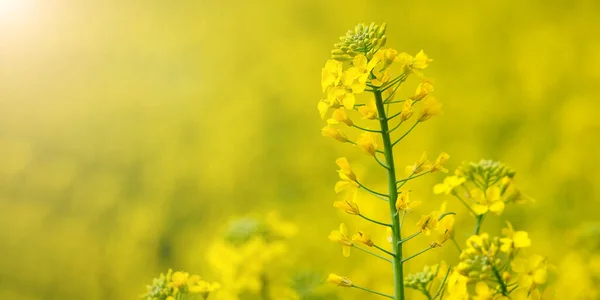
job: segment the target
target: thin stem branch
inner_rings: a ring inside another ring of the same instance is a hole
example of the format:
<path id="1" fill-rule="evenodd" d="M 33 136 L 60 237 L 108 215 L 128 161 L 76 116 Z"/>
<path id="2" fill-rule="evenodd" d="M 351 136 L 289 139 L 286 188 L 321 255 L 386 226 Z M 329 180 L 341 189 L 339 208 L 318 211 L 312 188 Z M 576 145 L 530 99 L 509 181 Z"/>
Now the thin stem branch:
<path id="1" fill-rule="evenodd" d="M 457 249 L 460 255 L 461 252 L 462 254 L 462 249 L 458 243 L 457 242 L 454 236 L 452 236 L 451 239 L 453 243 Z"/>
<path id="2" fill-rule="evenodd" d="M 404 179 L 403 179 L 396 181 L 396 184 L 403 182 L 404 182 L 420 177 L 430 173 L 430 171 L 425 171 L 427 172 L 424 172 L 415 176 L 412 176 L 412 175 Z"/>
<path id="3" fill-rule="evenodd" d="M 355 124 L 352 125 L 352 126 L 360 130 L 364 131 L 377 133 L 381 133 L 381 131 L 379 130 L 374 130 L 361 127 Z"/>
<path id="4" fill-rule="evenodd" d="M 381 247 L 374 244 L 373 246 L 379 250 L 393 257 L 396 255 L 388 251 L 383 248 L 381 248 Z"/>
<path id="5" fill-rule="evenodd" d="M 404 243 L 421 234 L 421 231 L 417 232 L 398 242 L 401 244 Z"/>
<path id="6" fill-rule="evenodd" d="M 405 137 L 419 124 L 418 120 L 409 130 L 393 143 L 392 142 L 392 147 L 393 147 Z"/>
<path id="7" fill-rule="evenodd" d="M 474 231 L 474 235 L 478 235 L 484 218 L 485 216 L 485 214 L 484 214 L 477 216 L 477 220 Z"/>
<path id="8" fill-rule="evenodd" d="M 374 195 L 383 197 L 388 198 L 389 198 L 389 195 L 377 192 L 372 190 L 368 188 L 358 181 L 355 181 L 359 186 L 369 192 Z"/>
<path id="9" fill-rule="evenodd" d="M 500 286 L 501 290 L 503 296 L 507 296 L 509 295 L 508 290 L 506 284 L 502 278 L 499 272 L 494 265 L 493 267 L 492 265 L 492 272 L 496 278 Z"/>
<path id="10" fill-rule="evenodd" d="M 388 133 L 392 133 L 394 131 L 402 125 L 404 121 L 402 120 L 390 130 L 389 131 Z"/>
<path id="11" fill-rule="evenodd" d="M 434 248 L 430 246 L 426 248 L 425 249 L 418 252 L 408 257 L 403 259 L 402 262 L 403 263 L 411 259 L 432 249 Z"/>
<path id="12" fill-rule="evenodd" d="M 435 300 L 439 295 L 440 297 L 440 293 L 444 290 L 447 279 L 451 270 L 451 266 L 448 266 L 448 269 L 438 289 L 436 293 L 432 298 L 432 300 Z M 439 298 L 442 299 L 443 297 Z"/>
<path id="13" fill-rule="evenodd" d="M 477 214 L 465 200 L 460 197 L 457 193 L 453 193 L 454 196 L 459 199 L 460 202 L 475 216 L 477 216 Z"/>
<path id="14" fill-rule="evenodd" d="M 364 214 L 359 214 L 359 216 L 368 221 L 373 223 L 388 227 L 390 227 L 393 225 L 385 223 L 374 220 L 363 215 Z"/>
<path id="15" fill-rule="evenodd" d="M 392 261 L 389 259 L 377 254 L 360 247 L 354 245 L 351 247 L 353 247 L 371 255 L 386 261 L 391 263 Z"/>
<path id="16" fill-rule="evenodd" d="M 352 287 L 355 288 L 368 292 L 374 294 L 384 297 L 392 299 L 394 299 L 394 297 L 390 295 L 385 294 L 380 292 L 374 291 L 367 288 L 361 287 L 353 284 Z"/>
<path id="17" fill-rule="evenodd" d="M 374 157 L 378 164 L 382 166 L 384 168 L 389 170 L 389 167 L 378 159 L 376 155 L 374 155 Z"/>

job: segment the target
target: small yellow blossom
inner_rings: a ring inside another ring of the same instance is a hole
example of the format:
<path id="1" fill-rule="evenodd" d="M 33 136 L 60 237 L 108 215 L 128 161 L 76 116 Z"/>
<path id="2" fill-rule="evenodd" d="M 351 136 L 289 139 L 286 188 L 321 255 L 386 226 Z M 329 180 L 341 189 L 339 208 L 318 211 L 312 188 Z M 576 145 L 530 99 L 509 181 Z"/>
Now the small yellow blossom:
<path id="1" fill-rule="evenodd" d="M 473 189 L 471 192 L 471 197 L 478 203 L 471 206 L 471 207 L 476 214 L 479 215 L 485 214 L 489 211 L 499 215 L 503 212 L 505 205 L 501 198 L 500 191 L 499 187 L 495 186 L 491 186 L 486 190 L 485 194 L 479 189 Z"/>
<path id="2" fill-rule="evenodd" d="M 357 146 L 362 150 L 369 155 L 374 156 L 375 156 L 378 146 L 375 140 L 375 136 L 373 133 L 369 132 L 362 132 L 364 133 L 360 134 L 357 140 Z"/>
<path id="3" fill-rule="evenodd" d="M 448 294 L 447 292 L 448 297 L 443 297 L 446 299 L 463 300 L 467 300 L 469 295 L 468 294 L 468 290 L 467 285 L 469 278 L 463 275 L 455 269 L 448 278 L 447 283 L 447 288 Z"/>
<path id="4" fill-rule="evenodd" d="M 333 204 L 334 207 L 337 208 L 344 210 L 347 213 L 353 215 L 359 215 L 360 213 L 359 208 L 355 201 L 356 195 L 356 189 L 352 189 L 354 190 L 349 191 L 347 195 L 343 201 L 335 201 Z"/>
<path id="5" fill-rule="evenodd" d="M 337 182 L 336 183 L 334 189 L 334 190 L 336 194 L 348 189 L 356 190 L 359 186 L 356 182 L 352 181 L 349 181 L 341 180 Z"/>
<path id="6" fill-rule="evenodd" d="M 406 166 L 405 171 L 406 175 L 410 175 L 422 173 L 424 171 L 430 168 L 430 164 L 428 161 L 428 156 L 426 152 L 424 152 L 421 156 L 419 160 L 418 160 L 412 165 Z"/>
<path id="7" fill-rule="evenodd" d="M 318 106 L 317 108 L 322 119 L 324 119 L 327 114 L 328 111 L 330 106 L 326 101 L 322 100 L 320 102 L 319 100 Z"/>
<path id="8" fill-rule="evenodd" d="M 354 108 L 354 103 L 355 105 L 356 100 L 355 96 L 352 90 L 344 86 L 337 86 L 329 88 L 327 91 L 328 93 L 327 101 L 328 99 L 330 106 L 343 105 L 346 109 L 350 110 Z"/>
<path id="9" fill-rule="evenodd" d="M 505 238 L 501 238 L 500 241 L 502 244 L 500 248 L 501 251 L 508 253 L 516 249 L 525 248 L 531 246 L 531 242 L 526 231 L 516 231 L 513 235 Z"/>
<path id="10" fill-rule="evenodd" d="M 436 230 L 436 238 L 432 245 L 436 246 L 441 246 L 449 239 L 453 236 L 453 228 L 455 220 L 455 215 L 445 215 L 442 219 L 438 221 L 438 226 Z"/>
<path id="11" fill-rule="evenodd" d="M 413 104 L 413 100 L 409 99 L 405 100 L 403 108 L 400 115 L 401 122 L 408 120 L 413 114 L 413 110 L 412 108 Z"/>
<path id="12" fill-rule="evenodd" d="M 328 125 L 322 128 L 322 135 L 326 137 L 330 137 L 335 139 L 341 142 L 348 142 L 348 139 L 344 133 L 343 133 L 338 129 L 332 127 Z"/>
<path id="13" fill-rule="evenodd" d="M 384 68 L 388 66 L 393 63 L 398 55 L 399 54 L 397 50 L 392 48 L 390 48 L 383 50 L 384 52 L 384 58 L 383 60 L 384 64 Z"/>
<path id="14" fill-rule="evenodd" d="M 395 62 L 397 62 L 402 68 L 402 73 L 406 73 L 409 72 L 410 67 L 413 63 L 414 58 L 406 52 L 403 52 L 398 54 L 395 58 Z"/>
<path id="15" fill-rule="evenodd" d="M 374 244 L 370 236 L 360 231 L 359 230 L 357 234 L 353 235 L 352 240 L 354 242 L 359 242 L 369 247 L 372 247 Z"/>
<path id="16" fill-rule="evenodd" d="M 326 62 L 325 66 L 322 70 L 322 78 L 321 82 L 323 91 L 324 93 L 328 87 L 338 85 L 340 82 L 342 74 L 342 63 L 338 61 L 330 59 Z"/>
<path id="17" fill-rule="evenodd" d="M 494 291 L 491 289 L 489 287 L 485 282 L 481 281 L 476 284 L 475 289 L 476 295 L 471 299 L 476 300 L 493 300 L 494 298 Z"/>
<path id="18" fill-rule="evenodd" d="M 343 256 L 348 257 L 350 256 L 350 250 L 353 245 L 353 242 L 348 238 L 347 233 L 347 229 L 344 223 L 341 223 L 339 229 L 340 230 L 334 230 L 330 233 L 329 238 L 331 241 L 336 242 L 342 245 L 343 255 Z"/>
<path id="19" fill-rule="evenodd" d="M 390 81 L 391 77 L 389 70 L 385 70 L 381 71 L 374 70 L 373 72 L 374 78 L 372 78 L 371 83 L 373 86 L 380 87 L 386 83 Z"/>
<path id="20" fill-rule="evenodd" d="M 463 184 L 466 180 L 465 178 L 456 176 L 449 176 L 444 179 L 443 183 L 436 184 L 433 189 L 434 194 L 443 194 L 447 195 L 451 193 L 453 189 Z"/>
<path id="21" fill-rule="evenodd" d="M 423 50 L 421 50 L 415 57 L 413 62 L 411 66 L 414 69 L 422 70 L 428 67 L 428 65 L 432 60 L 433 59 L 429 59 L 427 55 L 425 54 Z"/>
<path id="22" fill-rule="evenodd" d="M 354 57 L 353 62 L 353 67 L 349 68 L 346 72 L 344 77 L 344 85 L 350 88 L 353 93 L 362 93 L 365 89 L 367 81 L 371 72 L 375 66 L 379 61 L 375 59 L 371 59 L 369 62 L 366 57 L 362 54 Z"/>
<path id="23" fill-rule="evenodd" d="M 432 85 L 430 81 L 424 80 L 418 85 L 415 94 L 410 98 L 416 101 L 422 100 L 423 99 L 434 90 L 434 86 Z"/>
<path id="24" fill-rule="evenodd" d="M 446 173 L 449 171 L 442 165 L 449 159 L 449 155 L 445 152 L 441 152 L 438 156 L 433 164 L 432 163 L 429 169 L 431 173 L 433 173 L 439 171 L 444 172 L 442 173 Z"/>
<path id="25" fill-rule="evenodd" d="M 338 172 L 341 179 L 347 181 L 356 181 L 356 176 L 353 171 L 349 163 L 345 157 L 341 157 L 336 160 L 336 163 L 340 169 Z"/>
<path id="26" fill-rule="evenodd" d="M 332 113 L 332 117 L 331 118 L 327 120 L 328 124 L 336 124 L 343 123 L 347 125 L 348 126 L 352 126 L 353 124 L 352 120 L 349 118 L 346 112 L 345 108 L 339 108 Z"/>
<path id="27" fill-rule="evenodd" d="M 209 293 L 215 291 L 221 288 L 219 283 L 210 283 L 201 279 L 198 275 L 193 275 L 191 276 L 190 276 L 187 283 L 188 291 L 191 293 L 202 293 L 200 294 Z"/>
<path id="28" fill-rule="evenodd" d="M 442 106 L 434 97 L 430 96 L 423 101 L 423 106 L 419 117 L 418 122 L 423 122 L 428 120 L 432 117 L 437 116 L 439 116 L 443 114 L 442 110 Z"/>
<path id="29" fill-rule="evenodd" d="M 377 118 L 377 107 L 375 104 L 375 100 L 371 98 L 365 105 L 361 106 L 358 108 L 358 112 L 362 115 L 364 120 L 376 120 Z"/>
<path id="30" fill-rule="evenodd" d="M 437 220 L 433 214 L 428 214 L 430 215 L 423 215 L 417 224 L 417 227 L 419 227 L 421 232 L 428 236 L 431 234 L 431 230 L 436 229 L 438 225 L 438 221 Z"/>
<path id="31" fill-rule="evenodd" d="M 547 279 L 547 266 L 545 260 L 542 256 L 535 254 L 537 255 L 532 255 L 529 259 L 517 258 L 510 264 L 515 272 L 519 273 L 519 279 L 518 281 L 520 286 L 527 288 L 531 291 L 540 285 L 546 283 Z"/>
<path id="32" fill-rule="evenodd" d="M 174 272 L 171 277 L 171 286 L 174 287 L 180 287 L 186 284 L 189 277 L 189 274 L 190 273 L 177 271 L 178 272 Z"/>
<path id="33" fill-rule="evenodd" d="M 406 190 L 402 190 L 399 194 L 396 201 L 395 205 L 398 211 L 408 211 L 420 205 L 422 203 L 419 201 L 411 201 L 410 198 L 410 191 Z"/>
<path id="34" fill-rule="evenodd" d="M 377 115 L 377 110 L 375 101 L 376 100 L 372 99 L 369 101 L 364 105 L 359 107 L 358 109 L 359 113 L 363 116 L 363 119 L 369 120 L 373 120 L 377 119 L 378 113 Z"/>
<path id="35" fill-rule="evenodd" d="M 328 283 L 335 284 L 339 286 L 346 287 L 351 287 L 354 285 L 353 284 L 348 278 L 331 273 L 328 277 L 327 280 Z"/>

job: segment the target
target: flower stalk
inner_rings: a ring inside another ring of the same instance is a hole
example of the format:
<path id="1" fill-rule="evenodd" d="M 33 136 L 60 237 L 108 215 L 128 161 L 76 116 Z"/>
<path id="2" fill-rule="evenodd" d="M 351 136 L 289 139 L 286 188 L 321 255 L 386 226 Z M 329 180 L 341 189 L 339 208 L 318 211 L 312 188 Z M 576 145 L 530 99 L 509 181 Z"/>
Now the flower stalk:
<path id="1" fill-rule="evenodd" d="M 395 164 L 393 154 L 393 146 L 391 141 L 384 103 L 381 91 L 375 90 L 373 93 L 375 97 L 376 106 L 379 117 L 380 116 L 379 120 L 385 158 L 386 159 L 388 183 L 388 193 L 390 216 L 392 223 L 392 252 L 395 254 L 392 260 L 394 275 L 394 300 L 404 300 L 404 273 L 402 261 L 402 248 L 401 239 L 400 222 L 398 216 L 398 211 L 395 205 L 398 194 L 396 186 L 396 181 Z"/>

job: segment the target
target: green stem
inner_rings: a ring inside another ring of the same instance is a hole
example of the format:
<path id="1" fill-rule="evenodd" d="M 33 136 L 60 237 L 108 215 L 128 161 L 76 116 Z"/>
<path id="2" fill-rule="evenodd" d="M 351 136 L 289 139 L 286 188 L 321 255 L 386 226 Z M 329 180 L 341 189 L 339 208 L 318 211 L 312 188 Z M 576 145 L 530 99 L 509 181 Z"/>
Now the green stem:
<path id="1" fill-rule="evenodd" d="M 377 158 L 377 155 L 374 155 L 375 160 L 376 160 L 379 165 L 386 169 L 389 169 L 389 167 L 387 166 Z"/>
<path id="2" fill-rule="evenodd" d="M 394 297 L 390 295 L 385 294 L 380 292 L 375 291 L 362 287 L 358 286 L 353 284 L 352 287 L 355 288 L 371 293 L 384 297 L 392 299 L 394 299 Z"/>
<path id="3" fill-rule="evenodd" d="M 494 265 L 493 267 L 492 265 L 492 271 L 497 280 L 500 285 L 501 291 L 503 296 L 508 296 L 509 294 L 506 284 L 502 278 L 502 277 L 499 272 Z"/>
<path id="4" fill-rule="evenodd" d="M 474 235 L 478 235 L 484 218 L 485 214 L 483 214 L 478 216 L 477 217 L 477 222 L 476 222 L 474 231 Z"/>
<path id="5" fill-rule="evenodd" d="M 393 147 L 391 140 L 381 91 L 375 91 L 374 94 L 379 117 L 380 126 L 385 155 L 388 168 L 388 199 L 390 213 L 390 217 L 392 221 L 392 246 L 394 255 L 393 259 L 394 283 L 394 300 L 405 300 L 403 267 L 402 262 L 402 245 L 397 242 L 401 240 L 400 224 L 397 210 L 395 204 L 397 197 L 395 167 L 393 153 Z"/>
<path id="6" fill-rule="evenodd" d="M 462 250 L 460 246 L 457 242 L 454 236 L 452 236 L 451 239 L 453 243 L 457 249 L 460 255 L 461 252 L 462 254 Z"/>
<path id="7" fill-rule="evenodd" d="M 465 200 L 460 197 L 457 193 L 453 192 L 452 194 L 467 208 L 468 208 L 471 213 L 473 213 L 473 215 L 477 216 L 477 214 Z"/>
<path id="8" fill-rule="evenodd" d="M 390 227 L 393 225 L 385 223 L 374 220 L 365 216 L 361 214 L 359 214 L 359 216 L 366 220 L 371 222 L 377 224 L 388 227 Z"/>
<path id="9" fill-rule="evenodd" d="M 425 248 L 425 249 L 418 252 L 408 257 L 403 259 L 401 262 L 403 263 L 413 258 L 430 250 L 434 248 L 432 247 L 429 247 Z"/>
<path id="10" fill-rule="evenodd" d="M 363 248 L 359 247 L 355 245 L 352 245 L 352 247 L 353 247 L 371 255 L 386 261 L 388 262 L 392 262 L 391 260 L 375 253 L 369 251 Z"/>
<path id="11" fill-rule="evenodd" d="M 446 282 L 448 277 L 451 270 L 451 266 L 448 266 L 448 269 L 445 276 L 442 281 L 439 287 L 437 292 L 436 293 L 433 297 L 432 300 L 437 298 L 444 289 L 445 285 Z M 442 299 L 443 297 L 439 298 Z"/>

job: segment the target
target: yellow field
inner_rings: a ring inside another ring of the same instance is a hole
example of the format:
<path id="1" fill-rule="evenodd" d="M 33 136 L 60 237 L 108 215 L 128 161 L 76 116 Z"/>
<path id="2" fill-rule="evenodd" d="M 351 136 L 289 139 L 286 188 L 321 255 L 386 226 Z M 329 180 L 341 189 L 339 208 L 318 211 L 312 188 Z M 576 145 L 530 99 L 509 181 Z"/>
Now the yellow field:
<path id="1" fill-rule="evenodd" d="M 143 1 L 82 1 L 0 0 L 0 299 L 137 299 L 156 276 L 170 269 L 185 270 L 221 284 L 221 291 L 208 299 L 269 299 L 328 299 L 372 299 L 363 292 L 320 284 L 330 272 L 342 274 L 372 289 L 390 292 L 390 266 L 355 251 L 348 259 L 326 236 L 343 221 L 351 230 L 368 229 L 376 242 L 385 243 L 385 231 L 333 208 L 337 157 L 347 156 L 357 175 L 376 190 L 386 190 L 386 172 L 360 150 L 321 136 L 322 121 L 316 107 L 322 97 L 321 70 L 339 37 L 358 23 L 387 22 L 387 45 L 414 55 L 422 49 L 433 59 L 425 73 L 435 86 L 434 96 L 443 104 L 444 115 L 425 122 L 405 139 L 395 153 L 402 170 L 426 151 L 434 157 L 443 150 L 451 155 L 446 165 L 452 172 L 463 161 L 500 160 L 516 171 L 515 182 L 535 203 L 507 206 L 502 217 L 488 216 L 482 230 L 498 234 L 506 219 L 532 239 L 531 251 L 544 256 L 551 267 L 548 292 L 556 299 L 598 299 L 600 295 L 599 147 L 600 51 L 600 4 L 596 1 L 504 1 L 485 3 L 466 1 L 172 1 L 163 3 Z M 456 212 L 456 238 L 463 244 L 475 222 L 453 197 L 433 195 L 432 187 L 446 177 L 438 172 L 408 184 L 425 215 L 448 200 L 448 210 Z M 456 249 L 449 245 L 420 256 L 406 266 L 408 272 L 419 272 L 424 264 L 456 263 Z M 382 220 L 389 216 L 385 206 L 361 193 L 357 201 L 365 214 Z M 410 96 L 420 81 L 411 77 L 398 94 Z M 405 249 L 410 253 L 418 252 L 428 240 L 421 235 Z M 247 241 L 247 235 L 259 230 L 278 238 Z M 417 212 L 406 217 L 412 227 L 422 216 Z M 410 291 L 408 299 L 425 299 Z M 262 291 L 267 277 L 269 292 Z"/>

